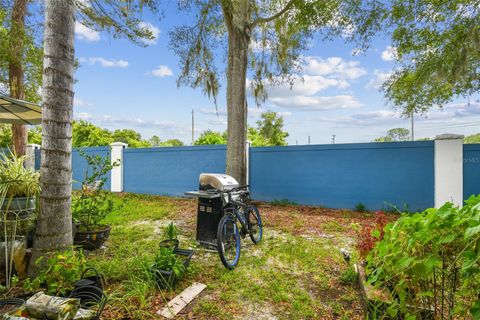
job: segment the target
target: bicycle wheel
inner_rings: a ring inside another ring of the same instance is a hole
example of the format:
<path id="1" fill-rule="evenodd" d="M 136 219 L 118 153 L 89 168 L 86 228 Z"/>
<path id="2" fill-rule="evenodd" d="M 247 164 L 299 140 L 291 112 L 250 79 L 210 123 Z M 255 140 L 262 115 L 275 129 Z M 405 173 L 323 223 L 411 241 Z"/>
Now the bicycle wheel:
<path id="1" fill-rule="evenodd" d="M 225 214 L 221 219 L 218 226 L 217 231 L 217 249 L 221 260 L 224 266 L 228 269 L 234 269 L 238 263 L 240 256 L 241 247 L 240 246 L 240 237 L 238 228 L 235 220 L 231 215 Z"/>
<path id="2" fill-rule="evenodd" d="M 252 241 L 256 244 L 260 242 L 262 238 L 263 230 L 261 217 L 258 210 L 256 206 L 252 205 L 246 210 L 248 210 L 246 214 L 250 237 Z"/>

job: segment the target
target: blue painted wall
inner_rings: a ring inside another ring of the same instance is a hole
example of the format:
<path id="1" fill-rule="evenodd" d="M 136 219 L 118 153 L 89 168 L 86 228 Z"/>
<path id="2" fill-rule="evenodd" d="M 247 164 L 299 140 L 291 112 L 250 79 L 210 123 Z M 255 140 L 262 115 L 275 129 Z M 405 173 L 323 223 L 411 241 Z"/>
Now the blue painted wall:
<path id="1" fill-rule="evenodd" d="M 300 204 L 319 205 L 334 208 L 352 208 L 361 202 L 370 210 L 388 208 L 386 202 L 403 209 L 406 203 L 409 210 L 419 210 L 434 206 L 434 150 L 432 141 L 416 142 L 345 144 L 274 147 L 251 148 L 251 159 L 250 183 L 253 197 L 258 200 L 268 201 L 286 199 Z"/>
<path id="2" fill-rule="evenodd" d="M 81 189 L 81 183 L 84 179 L 86 172 L 91 173 L 86 161 L 80 154 L 79 149 L 74 149 L 72 152 L 72 159 L 73 181 L 73 189 Z M 102 157 L 108 157 L 110 160 L 110 147 L 90 147 L 88 148 L 82 148 L 87 154 L 92 155 L 99 155 Z M 110 190 L 111 182 L 111 175 L 110 171 L 107 175 L 107 179 L 103 189 Z"/>
<path id="3" fill-rule="evenodd" d="M 206 172 L 217 173 L 224 173 L 226 165 L 226 145 L 216 145 L 214 146 L 163 147 L 155 148 L 128 148 L 124 150 L 124 191 L 128 192 L 180 196 L 184 195 L 185 191 L 198 189 L 198 180 L 200 173 Z"/>
<path id="4" fill-rule="evenodd" d="M 464 199 L 466 199 L 473 194 L 480 194 L 480 144 L 466 144 L 463 146 L 464 158 L 464 181 L 463 179 L 464 187 Z"/>
<path id="5" fill-rule="evenodd" d="M 39 149 L 35 149 L 35 170 L 40 170 L 41 162 L 41 150 Z"/>
<path id="6" fill-rule="evenodd" d="M 85 176 L 86 172 L 90 173 L 86 161 L 80 154 L 79 149 L 72 149 L 72 156 L 73 186 L 72 184 L 73 189 L 81 189 L 81 183 Z M 103 157 L 107 157 L 110 159 L 110 147 L 90 147 L 88 148 L 82 148 L 87 154 L 94 155 L 99 155 Z M 38 148 L 35 152 L 35 169 L 40 171 L 41 161 L 41 152 Z M 111 174 L 110 171 L 107 175 L 107 179 L 103 189 L 110 190 L 111 182 Z"/>

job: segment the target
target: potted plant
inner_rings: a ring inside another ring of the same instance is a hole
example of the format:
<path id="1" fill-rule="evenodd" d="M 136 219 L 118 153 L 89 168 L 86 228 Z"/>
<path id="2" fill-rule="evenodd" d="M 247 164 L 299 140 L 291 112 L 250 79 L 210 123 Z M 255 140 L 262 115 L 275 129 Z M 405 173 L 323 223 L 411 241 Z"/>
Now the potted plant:
<path id="1" fill-rule="evenodd" d="M 160 247 L 160 248 L 154 259 L 151 270 L 155 278 L 155 280 L 160 289 L 172 289 L 179 279 L 183 277 L 189 265 L 193 252 L 192 250 L 181 249 L 165 247 Z"/>
<path id="2" fill-rule="evenodd" d="M 0 167 L 0 195 L 1 209 L 7 219 L 11 220 L 19 218 L 23 219 L 32 215 L 36 206 L 36 198 L 40 191 L 39 173 L 25 167 L 26 156 L 16 157 L 13 153 L 7 154 L 3 153 L 1 156 Z"/>
<path id="3" fill-rule="evenodd" d="M 171 221 L 163 230 L 163 240 L 160 241 L 160 247 L 174 248 L 178 248 L 179 243 L 178 236 L 180 231 L 178 227 L 172 222 Z"/>
<path id="4" fill-rule="evenodd" d="M 26 238 L 34 224 L 35 212 L 37 196 L 40 192 L 39 173 L 25 167 L 26 156 L 16 157 L 11 151 L 9 154 L 5 153 L 0 155 L 0 205 L 1 215 L 0 230 L 4 231 L 0 234 L 0 247 L 1 251 L 0 268 L 5 275 L 5 283 L 7 288 L 10 287 L 14 268 L 19 277 L 24 277 L 27 264 L 26 253 L 28 243 Z"/>
<path id="5" fill-rule="evenodd" d="M 94 156 L 81 152 L 82 155 L 86 160 L 91 173 L 86 173 L 80 192 L 74 194 L 72 200 L 72 214 L 76 227 L 76 231 L 73 242 L 87 250 L 94 250 L 100 248 L 108 238 L 112 227 L 103 223 L 104 219 L 113 211 L 118 207 L 109 192 L 102 190 L 106 180 L 106 175 L 116 164 L 111 164 L 108 158 L 103 158 L 98 155 Z"/>

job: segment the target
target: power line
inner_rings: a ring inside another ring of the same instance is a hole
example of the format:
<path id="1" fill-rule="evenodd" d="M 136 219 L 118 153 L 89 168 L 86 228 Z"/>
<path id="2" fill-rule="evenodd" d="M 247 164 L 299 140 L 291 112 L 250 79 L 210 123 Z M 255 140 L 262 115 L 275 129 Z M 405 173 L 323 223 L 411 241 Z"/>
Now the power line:
<path id="1" fill-rule="evenodd" d="M 191 131 L 192 139 L 191 144 L 194 145 L 194 110 L 193 108 L 191 113 L 192 115 L 192 133 Z"/>
<path id="2" fill-rule="evenodd" d="M 414 113 L 412 110 L 411 117 L 411 141 L 412 141 L 416 140 L 414 138 Z"/>

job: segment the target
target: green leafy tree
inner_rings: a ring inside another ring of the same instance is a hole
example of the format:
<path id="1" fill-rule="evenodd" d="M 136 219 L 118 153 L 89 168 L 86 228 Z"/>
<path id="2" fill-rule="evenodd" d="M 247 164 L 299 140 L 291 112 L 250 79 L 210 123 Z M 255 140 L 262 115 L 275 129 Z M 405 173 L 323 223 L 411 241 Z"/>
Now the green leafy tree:
<path id="1" fill-rule="evenodd" d="M 284 122 L 283 117 L 278 115 L 278 113 L 270 111 L 268 111 L 261 114 L 261 119 L 257 123 L 257 130 L 259 135 L 266 141 L 266 145 L 278 146 L 282 146 L 287 145 L 286 139 L 289 134 L 283 130 Z"/>
<path id="2" fill-rule="evenodd" d="M 12 128 L 10 125 L 6 124 L 0 124 L 0 147 L 3 148 L 12 148 Z M 37 125 L 38 126 L 32 126 L 28 131 L 28 143 L 37 144 L 41 145 L 41 126 Z"/>
<path id="3" fill-rule="evenodd" d="M 410 138 L 410 132 L 408 129 L 404 128 L 395 128 L 387 131 L 387 135 L 379 138 L 375 139 L 374 142 L 393 142 L 408 141 Z"/>
<path id="4" fill-rule="evenodd" d="M 10 95 L 15 98 L 37 102 L 41 100 L 39 88 L 42 86 L 43 55 L 42 38 L 43 6 L 39 6 L 36 1 L 28 0 L 0 0 L 0 85 L 8 89 Z M 91 0 L 72 0 L 75 7 L 76 21 L 91 29 L 98 31 L 107 31 L 116 38 L 125 37 L 133 42 L 142 46 L 147 46 L 146 40 L 151 40 L 154 36 L 151 30 L 142 21 L 141 12 L 146 9 L 154 13 L 158 13 L 158 1 L 154 0 L 113 1 Z M 27 127 L 23 125 L 12 124 L 14 151 L 19 155 L 24 154 L 27 141 Z"/>
<path id="5" fill-rule="evenodd" d="M 206 130 L 202 132 L 198 138 L 194 143 L 194 145 L 207 145 L 226 144 L 227 142 L 227 136 L 226 132 L 223 133 L 217 132 L 210 130 Z"/>
<path id="6" fill-rule="evenodd" d="M 464 138 L 464 143 L 467 144 L 480 144 L 480 133 L 478 133 L 476 134 L 470 135 Z"/>
<path id="7" fill-rule="evenodd" d="M 160 146 L 169 147 L 173 147 L 184 146 L 184 144 L 181 140 L 177 139 L 170 139 L 163 142 L 161 142 Z"/>
<path id="8" fill-rule="evenodd" d="M 267 139 L 261 134 L 259 132 L 256 128 L 252 127 L 248 127 L 248 139 L 251 143 L 252 146 L 256 147 L 267 146 L 269 145 Z"/>
<path id="9" fill-rule="evenodd" d="M 0 147 L 5 148 L 11 148 L 12 144 L 12 133 L 11 126 L 6 124 L 0 124 Z"/>
<path id="10" fill-rule="evenodd" d="M 342 1 L 261 0 L 257 1 L 247 0 L 207 0 L 203 1 L 187 0 L 178 2 L 180 9 L 191 11 L 196 18 L 192 25 L 179 26 L 171 33 L 171 47 L 179 55 L 182 70 L 178 79 L 178 84 L 202 88 L 204 92 L 215 100 L 219 89 L 219 71 L 214 61 L 226 61 L 226 101 L 228 117 L 227 172 L 241 183 L 245 183 L 246 175 L 245 143 L 247 136 L 246 78 L 249 67 L 252 77 L 251 84 L 253 93 L 259 103 L 266 98 L 265 81 L 274 84 L 291 81 L 300 68 L 301 51 L 307 47 L 309 39 L 317 31 L 338 32 L 348 21 L 343 14 Z M 214 53 L 217 48 L 227 48 L 225 59 L 217 59 Z"/>
<path id="11" fill-rule="evenodd" d="M 40 125 L 35 125 L 37 126 L 32 126 L 28 131 L 28 143 L 34 144 L 41 145 L 42 137 L 42 129 Z"/>
<path id="12" fill-rule="evenodd" d="M 42 72 L 42 47 L 41 42 L 35 36 L 34 28 L 27 21 L 27 17 L 29 16 L 28 7 L 30 0 L 5 0 L 1 2 L 0 17 L 0 83 L 3 87 L 8 88 L 9 95 L 18 99 L 27 99 L 37 103 L 40 99 L 37 89 L 41 86 Z M 20 124 L 12 124 L 13 151 L 19 156 L 25 154 L 27 141 L 27 129 L 26 125 Z"/>
<path id="13" fill-rule="evenodd" d="M 72 136 L 72 146 L 76 148 L 81 147 L 103 146 L 107 146 L 114 141 L 113 137 L 111 132 L 107 130 L 94 125 L 92 123 L 82 120 L 78 121 L 73 121 Z"/>
<path id="14" fill-rule="evenodd" d="M 149 144 L 153 147 L 159 147 L 161 144 L 162 143 L 160 138 L 157 136 L 156 135 L 152 136 L 149 140 Z"/>
<path id="15" fill-rule="evenodd" d="M 127 143 L 130 147 L 134 148 L 149 147 L 151 146 L 149 142 L 145 140 L 142 139 L 141 134 L 131 129 L 118 129 L 113 132 L 113 133 L 112 137 L 115 142 L 122 142 Z"/>
<path id="16" fill-rule="evenodd" d="M 362 35 L 364 39 L 371 37 L 376 31 L 391 30 L 392 43 L 396 58 L 400 65 L 383 86 L 387 98 L 396 106 L 403 109 L 406 115 L 425 112 L 432 107 L 441 106 L 459 96 L 466 96 L 478 93 L 480 86 L 479 76 L 480 62 L 480 7 L 477 0 L 451 1 L 418 0 L 406 1 L 400 0 L 386 1 L 381 0 L 369 2 L 359 2 L 350 15 L 357 19 L 357 26 L 356 33 Z"/>

